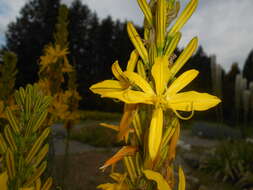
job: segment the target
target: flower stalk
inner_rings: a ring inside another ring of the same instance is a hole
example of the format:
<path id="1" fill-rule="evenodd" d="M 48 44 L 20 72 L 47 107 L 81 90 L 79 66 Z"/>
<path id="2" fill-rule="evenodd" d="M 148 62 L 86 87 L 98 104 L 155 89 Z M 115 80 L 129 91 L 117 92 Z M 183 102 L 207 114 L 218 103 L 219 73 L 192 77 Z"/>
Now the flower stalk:
<path id="1" fill-rule="evenodd" d="M 117 60 L 112 66 L 112 71 L 116 80 L 106 80 L 90 86 L 90 90 L 106 98 L 111 98 L 119 100 L 125 103 L 125 109 L 119 126 L 112 126 L 108 124 L 102 125 L 117 131 L 120 135 L 120 140 L 124 140 L 125 146 L 111 158 L 102 166 L 103 169 L 114 164 L 122 159 L 125 169 L 123 173 L 112 172 L 111 176 L 115 181 L 115 183 L 108 183 L 99 185 L 98 188 L 106 190 L 113 189 L 132 190 L 136 189 L 157 190 L 174 189 L 175 185 L 174 172 L 174 162 L 176 154 L 176 147 L 180 134 L 180 123 L 178 118 L 183 119 L 190 119 L 193 115 L 194 111 L 203 111 L 213 107 L 220 103 L 220 99 L 211 95 L 194 91 L 182 92 L 180 91 L 191 82 L 200 73 L 195 69 L 189 70 L 178 76 L 180 70 L 196 50 L 198 42 L 197 36 L 192 39 L 178 58 L 174 62 L 174 52 L 181 38 L 181 29 L 193 13 L 197 6 L 199 0 L 191 0 L 173 25 L 170 24 L 177 15 L 180 7 L 179 1 L 171 0 L 151 0 L 148 4 L 146 0 L 137 0 L 145 17 L 144 24 L 144 40 L 138 33 L 132 23 L 128 23 L 127 30 L 129 37 L 135 48 L 132 53 L 129 60 L 126 71 L 122 71 Z M 178 170 L 179 176 L 178 190 L 185 190 L 185 177 L 182 169 L 180 166 Z M 185 117 L 181 115 L 181 111 L 190 113 L 190 117 Z M 129 150 L 134 150 L 130 154 Z"/>

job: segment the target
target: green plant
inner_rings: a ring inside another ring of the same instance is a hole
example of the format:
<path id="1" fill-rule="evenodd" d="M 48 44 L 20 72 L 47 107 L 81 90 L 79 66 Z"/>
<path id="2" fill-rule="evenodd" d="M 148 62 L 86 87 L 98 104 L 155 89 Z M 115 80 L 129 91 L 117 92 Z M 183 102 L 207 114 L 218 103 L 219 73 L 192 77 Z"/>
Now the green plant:
<path id="1" fill-rule="evenodd" d="M 253 184 L 253 148 L 252 144 L 244 141 L 240 141 L 225 141 L 220 144 L 216 149 L 213 155 L 206 160 L 202 162 L 200 169 L 214 176 L 218 179 L 222 179 L 222 181 L 230 181 L 236 184 L 241 187 L 247 186 L 249 184 Z"/>
<path id="2" fill-rule="evenodd" d="M 32 190 L 36 185 L 36 190 L 49 190 L 52 184 L 52 178 L 47 178 L 43 186 L 41 186 L 41 177 L 46 169 L 47 165 L 46 157 L 49 147 L 49 145 L 45 143 L 51 128 L 45 127 L 44 122 L 46 118 L 48 111 L 47 111 L 51 101 L 51 97 L 42 94 L 37 85 L 28 85 L 25 89 L 21 88 L 14 93 L 17 109 L 13 112 L 8 106 L 5 113 L 9 123 L 4 128 L 4 132 L 0 134 L 0 152 L 3 157 L 1 164 L 3 167 L 1 168 L 0 183 L 1 190 L 20 190 L 25 188 L 28 190 Z"/>

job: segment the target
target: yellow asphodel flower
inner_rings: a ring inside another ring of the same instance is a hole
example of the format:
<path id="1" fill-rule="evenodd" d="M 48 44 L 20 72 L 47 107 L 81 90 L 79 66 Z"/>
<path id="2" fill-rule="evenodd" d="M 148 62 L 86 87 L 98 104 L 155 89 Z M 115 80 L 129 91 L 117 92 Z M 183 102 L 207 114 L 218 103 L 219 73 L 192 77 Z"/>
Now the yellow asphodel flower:
<path id="1" fill-rule="evenodd" d="M 180 116 L 177 111 L 191 111 L 191 112 L 195 110 L 200 111 L 206 110 L 217 105 L 221 100 L 215 96 L 210 95 L 206 93 L 200 93 L 195 91 L 183 92 L 179 93 L 179 91 L 189 84 L 198 74 L 198 70 L 190 70 L 185 72 L 176 79 L 175 81 L 168 85 L 170 78 L 170 70 L 168 67 L 169 63 L 166 57 L 159 57 L 155 59 L 155 63 L 152 68 L 151 73 L 154 80 L 155 90 L 154 90 L 149 83 L 138 74 L 130 71 L 126 71 L 122 74 L 130 81 L 131 86 L 127 88 L 121 88 L 114 89 L 114 82 L 107 81 L 106 86 L 101 85 L 105 82 L 98 83 L 92 86 L 91 89 L 94 93 L 99 93 L 102 97 L 106 97 L 118 99 L 126 103 L 131 104 L 143 103 L 144 104 L 151 104 L 155 106 L 153 113 L 150 127 L 149 140 L 149 148 L 151 159 L 155 159 L 157 153 L 160 145 L 162 135 L 163 121 L 163 110 L 169 109 L 173 110 L 176 115 Z M 108 89 L 109 86 L 112 89 Z"/>

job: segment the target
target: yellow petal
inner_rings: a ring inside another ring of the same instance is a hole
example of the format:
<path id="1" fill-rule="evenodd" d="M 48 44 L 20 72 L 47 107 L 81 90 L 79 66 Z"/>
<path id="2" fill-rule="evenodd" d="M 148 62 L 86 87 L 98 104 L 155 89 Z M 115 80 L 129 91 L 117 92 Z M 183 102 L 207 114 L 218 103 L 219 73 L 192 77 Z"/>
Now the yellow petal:
<path id="1" fill-rule="evenodd" d="M 199 93 L 195 91 L 187 91 L 189 92 L 185 92 L 179 93 L 177 94 L 172 97 L 170 97 L 168 101 L 168 105 L 171 109 L 175 110 L 186 111 L 190 111 L 194 110 L 199 111 L 203 111 L 211 108 L 215 106 L 221 102 L 221 100 L 215 96 L 205 93 Z"/>
<path id="2" fill-rule="evenodd" d="M 157 189 L 160 190 L 171 190 L 171 188 L 167 182 L 161 174 L 157 172 L 150 170 L 144 170 L 143 172 L 148 179 L 153 180 L 157 183 Z"/>
<path id="3" fill-rule="evenodd" d="M 137 147 L 131 146 L 124 146 L 124 147 L 120 149 L 117 153 L 108 160 L 105 163 L 101 168 L 100 166 L 100 169 L 104 169 L 109 166 L 116 163 L 117 162 L 122 159 L 126 156 L 132 155 L 137 151 Z"/>
<path id="4" fill-rule="evenodd" d="M 137 105 L 135 104 L 125 104 L 124 109 L 124 113 L 121 119 L 119 128 L 119 132 L 117 136 L 117 137 L 119 141 L 123 140 L 124 137 L 126 137 L 126 141 L 127 140 L 129 132 L 130 132 L 130 126 L 134 116 L 135 110 L 137 109 Z"/>
<path id="5" fill-rule="evenodd" d="M 105 123 L 100 123 L 99 125 L 107 128 L 115 130 L 115 131 L 119 131 L 119 126 L 109 124 Z"/>
<path id="6" fill-rule="evenodd" d="M 179 57 L 173 65 L 171 69 L 171 77 L 174 77 L 176 74 L 183 66 L 189 59 L 195 51 L 197 47 L 198 43 L 198 38 L 196 37 L 192 39 L 184 50 L 180 55 Z"/>
<path id="7" fill-rule="evenodd" d="M 175 81 L 171 84 L 166 92 L 166 95 L 169 96 L 175 94 L 189 84 L 192 80 L 196 78 L 199 72 L 197 70 L 191 69 L 193 70 L 189 70 L 180 75 Z"/>
<path id="8" fill-rule="evenodd" d="M 7 184 L 8 178 L 7 172 L 6 171 L 0 174 L 0 184 L 1 190 L 8 190 Z"/>
<path id="9" fill-rule="evenodd" d="M 156 157 L 159 150 L 160 144 L 162 139 L 163 123 L 163 112 L 161 108 L 156 108 L 153 112 L 150 126 L 149 133 L 149 138 L 148 143 L 149 141 L 149 145 L 148 147 L 151 159 L 154 160 Z"/>
<path id="10" fill-rule="evenodd" d="M 154 92 L 152 88 L 151 87 L 148 82 L 139 75 L 136 73 L 127 71 L 123 73 L 125 74 L 125 76 L 129 79 L 131 83 L 133 83 L 142 89 L 145 93 L 150 94 L 154 94 Z"/>
<path id="11" fill-rule="evenodd" d="M 142 78 L 146 80 L 147 77 L 145 69 L 142 61 L 140 60 L 139 59 L 137 66 L 137 72 Z"/>
<path id="12" fill-rule="evenodd" d="M 137 0 L 138 3 L 141 9 L 142 10 L 145 17 L 145 18 L 151 27 L 152 25 L 152 13 L 150 8 L 147 2 L 147 0 Z"/>
<path id="13" fill-rule="evenodd" d="M 143 59 L 144 63 L 147 63 L 148 61 L 148 54 L 146 49 L 142 41 L 141 37 L 140 37 L 132 23 L 129 22 L 127 25 L 127 29 L 129 37 L 131 41 L 135 47 L 139 54 L 142 59 Z"/>
<path id="14" fill-rule="evenodd" d="M 127 87 L 125 86 L 124 86 L 122 82 L 114 80 L 106 80 L 95 84 L 90 87 L 90 90 L 94 93 L 96 93 L 102 95 L 105 93 L 113 91 L 121 91 L 125 89 Z"/>
<path id="15" fill-rule="evenodd" d="M 185 190 L 185 176 L 183 171 L 181 167 L 179 167 L 179 181 L 178 190 Z"/>
<path id="16" fill-rule="evenodd" d="M 117 184 L 113 183 L 107 183 L 105 184 L 101 184 L 97 186 L 98 189 L 109 190 L 115 190 L 117 186 Z"/>
<path id="17" fill-rule="evenodd" d="M 120 80 L 124 80 L 123 76 L 123 72 L 120 67 L 118 61 L 115 61 L 112 65 L 111 70 L 112 68 L 112 72 L 116 79 Z"/>
<path id="18" fill-rule="evenodd" d="M 176 148 L 180 133 L 180 126 L 179 122 L 175 123 L 177 124 L 175 127 L 175 132 L 174 132 L 169 145 L 169 149 L 168 158 L 169 162 L 170 162 L 175 159 L 176 152 Z"/>
<path id="19" fill-rule="evenodd" d="M 183 26 L 191 16 L 195 10 L 198 4 L 198 0 L 191 0 L 188 4 L 187 6 L 181 14 L 174 25 L 173 26 L 169 32 L 169 35 L 172 35 L 177 32 L 180 31 Z"/>
<path id="20" fill-rule="evenodd" d="M 35 182 L 35 190 L 41 190 L 41 179 L 39 177 Z"/>
<path id="21" fill-rule="evenodd" d="M 155 63 L 152 68 L 151 72 L 154 79 L 155 80 L 156 92 L 159 95 L 161 95 L 164 91 L 166 87 L 169 77 L 169 68 L 167 67 L 168 65 L 168 59 L 167 61 L 166 57 L 158 57 L 157 59 L 156 57 Z"/>
<path id="22" fill-rule="evenodd" d="M 138 50 L 134 50 L 133 52 L 132 50 L 132 54 L 131 52 L 130 58 L 128 62 L 126 70 L 129 71 L 134 72 L 136 64 L 137 64 L 138 59 L 139 55 L 137 51 Z"/>
<path id="23" fill-rule="evenodd" d="M 34 190 L 34 187 L 22 187 L 24 188 L 19 188 L 19 190 Z"/>
<path id="24" fill-rule="evenodd" d="M 105 93 L 102 96 L 102 97 L 113 98 L 117 99 L 129 104 L 136 104 L 140 103 L 149 104 L 153 104 L 153 97 L 155 96 L 138 91 L 130 90 L 124 90 L 126 91 L 122 91 L 116 92 L 117 91 Z"/>

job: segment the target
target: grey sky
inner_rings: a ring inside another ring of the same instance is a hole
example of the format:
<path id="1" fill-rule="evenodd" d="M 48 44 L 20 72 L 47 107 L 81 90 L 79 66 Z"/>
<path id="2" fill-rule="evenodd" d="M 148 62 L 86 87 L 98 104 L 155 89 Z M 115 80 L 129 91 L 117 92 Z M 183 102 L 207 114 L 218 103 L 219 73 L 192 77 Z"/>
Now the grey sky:
<path id="1" fill-rule="evenodd" d="M 197 36 L 199 37 L 200 44 L 204 47 L 205 52 L 208 54 L 217 54 L 217 61 L 227 70 L 233 62 L 239 62 L 241 67 L 244 63 L 245 59 L 250 51 L 253 47 L 253 25 L 252 21 L 253 15 L 253 0 L 199 0 L 200 2 L 198 7 L 195 13 L 182 31 L 183 33 L 183 37 L 180 43 L 180 47 L 184 47 L 192 37 Z M 89 9 L 96 11 L 99 17 L 103 18 L 110 15 L 115 19 L 126 20 L 131 20 L 135 23 L 141 25 L 143 18 L 142 14 L 135 0 L 81 0 L 91 8 Z M 9 21 L 14 20 L 17 15 L 20 8 L 26 0 L 0 0 L 0 40 L 1 40 L 7 24 Z M 69 4 L 74 0 L 63 0 L 65 3 Z M 184 6 L 189 0 L 181 0 Z"/>

